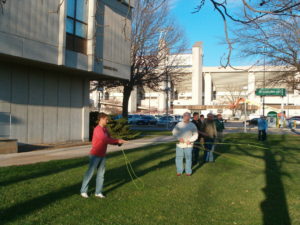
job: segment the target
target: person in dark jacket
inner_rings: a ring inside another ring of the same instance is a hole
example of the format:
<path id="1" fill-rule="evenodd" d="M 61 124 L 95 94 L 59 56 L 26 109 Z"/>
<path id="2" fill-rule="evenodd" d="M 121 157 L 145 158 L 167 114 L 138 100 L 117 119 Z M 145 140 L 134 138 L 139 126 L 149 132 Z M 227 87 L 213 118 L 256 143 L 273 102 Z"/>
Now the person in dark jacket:
<path id="1" fill-rule="evenodd" d="M 197 140 L 195 141 L 195 145 L 193 146 L 192 155 L 192 164 L 193 166 L 197 164 L 199 161 L 200 144 L 200 137 L 201 139 L 200 135 L 199 135 Z M 199 114 L 198 112 L 194 112 L 193 114 L 193 118 L 192 123 L 196 126 L 198 133 L 198 135 L 201 128 L 201 122 L 199 118 Z"/>
<path id="2" fill-rule="evenodd" d="M 215 144 L 215 140 L 217 136 L 216 123 L 215 125 L 214 116 L 211 112 L 207 115 L 207 119 L 205 121 L 205 132 L 203 133 L 204 137 L 205 145 L 204 143 L 205 148 L 204 157 L 204 162 L 214 162 L 213 151 L 214 153 Z"/>
<path id="3" fill-rule="evenodd" d="M 224 121 L 221 114 L 218 114 L 217 117 L 216 121 L 215 119 L 217 134 L 217 141 L 221 143 L 223 140 L 223 130 L 225 129 L 224 122 Z"/>

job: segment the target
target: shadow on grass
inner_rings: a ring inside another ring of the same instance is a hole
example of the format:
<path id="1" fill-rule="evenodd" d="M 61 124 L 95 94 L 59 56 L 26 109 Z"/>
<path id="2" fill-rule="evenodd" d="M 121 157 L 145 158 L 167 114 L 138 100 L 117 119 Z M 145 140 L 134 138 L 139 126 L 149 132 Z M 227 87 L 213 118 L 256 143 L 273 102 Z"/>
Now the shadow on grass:
<path id="1" fill-rule="evenodd" d="M 263 160 L 265 165 L 265 174 L 266 186 L 262 190 L 265 196 L 265 200 L 260 205 L 263 216 L 263 225 L 291 225 L 291 222 L 285 192 L 284 186 L 282 180 L 282 176 L 286 176 L 290 177 L 290 175 L 282 171 L 282 167 L 284 163 L 292 163 L 285 159 L 285 154 L 288 154 L 288 150 L 284 148 L 285 152 L 277 151 L 273 149 L 263 149 L 263 155 L 257 155 L 253 149 L 248 147 L 244 148 L 241 146 L 236 146 L 237 151 L 230 152 L 230 154 L 244 155 L 255 158 Z M 283 146 L 286 141 L 286 136 L 282 134 L 281 139 L 277 140 L 269 140 L 261 143 L 264 147 L 268 148 L 271 144 L 273 148 Z M 253 141 L 255 143 L 257 137 L 253 135 L 251 138 L 244 139 L 245 142 Z"/>
<path id="2" fill-rule="evenodd" d="M 10 207 L 2 209 L 0 213 L 0 220 L 2 223 L 15 221 L 23 218 L 23 217 L 60 200 L 67 198 L 75 194 L 79 196 L 79 192 L 81 184 L 81 181 L 72 185 L 46 194 L 14 205 Z M 136 174 L 141 177 L 154 170 L 161 169 L 170 165 L 174 164 L 174 157 L 170 155 L 175 155 L 174 144 L 166 144 L 168 145 L 163 145 L 161 149 L 150 152 L 132 162 L 132 167 L 136 170 Z M 118 168 L 113 168 L 107 171 L 106 175 L 105 186 L 112 186 L 105 191 L 106 194 L 132 181 L 129 176 L 123 162 Z M 73 164 L 71 163 L 66 167 L 62 166 L 57 172 L 76 167 L 88 163 L 87 160 L 82 159 Z M 54 171 L 43 171 L 42 173 L 38 173 L 22 177 L 24 179 L 36 178 L 40 176 L 45 176 L 54 173 Z M 155 164 L 151 163 L 149 167 L 144 165 L 162 157 L 168 158 Z M 140 147 L 135 149 L 125 151 L 129 157 L 133 153 L 142 149 Z M 109 154 L 109 158 L 120 156 L 123 152 L 116 152 Z M 50 169 L 54 162 L 45 163 L 50 166 L 46 168 Z M 151 150 L 151 145 L 150 147 L 144 148 L 146 152 Z M 57 161 L 54 163 L 60 163 L 64 164 L 65 160 L 61 161 Z M 9 183 L 16 182 L 17 177 L 16 177 Z M 94 183 L 92 183 L 94 189 Z"/>
<path id="3" fill-rule="evenodd" d="M 59 200 L 67 198 L 75 194 L 78 194 L 79 186 L 80 188 L 81 183 L 77 183 L 75 184 L 44 195 L 35 198 L 15 205 L 6 209 L 1 210 L 0 214 L 0 218 L 1 224 L 3 224 L 20 219 L 26 215 L 29 214 L 33 213 L 37 210 L 45 207 Z"/>
<path id="4" fill-rule="evenodd" d="M 164 146 L 161 150 L 145 156 L 139 159 L 135 160 L 131 163 L 133 168 L 134 168 L 135 172 L 138 177 L 142 177 L 150 172 L 175 164 L 175 151 L 171 151 L 175 149 L 174 144 L 167 144 L 169 145 L 164 145 Z M 112 186 L 105 190 L 106 194 L 111 192 L 116 189 L 126 184 L 127 183 L 132 182 L 131 178 L 128 173 L 129 172 L 125 169 L 124 165 L 123 165 L 116 168 L 114 168 L 108 171 L 107 172 L 105 176 L 107 177 L 105 184 L 105 186 Z M 161 161 L 160 161 L 156 164 L 151 166 L 144 169 L 138 169 L 142 166 L 149 162 L 151 162 L 167 156 L 169 159 Z M 171 158 L 168 157 L 170 156 Z"/>
<path id="5" fill-rule="evenodd" d="M 68 170 L 86 165 L 88 163 L 87 159 L 76 159 L 74 160 L 68 160 L 61 164 L 61 160 L 59 161 L 54 161 L 50 163 L 42 164 L 29 165 L 25 166 L 20 166 L 22 167 L 15 166 L 12 168 L 4 168 L 0 173 L 1 177 L 2 177 L 0 181 L 0 186 L 6 186 L 31 179 L 35 179 L 40 177 L 47 176 Z M 9 170 L 15 170 L 12 172 L 16 175 L 2 179 L 6 176 L 5 175 L 4 173 L 9 173 Z"/>
<path id="6" fill-rule="evenodd" d="M 54 160 L 49 162 L 45 162 L 28 165 L 20 166 L 12 166 L 0 168 L 0 186 L 6 186 L 31 179 L 35 179 L 41 177 L 50 175 L 65 171 L 71 169 L 77 168 L 88 164 L 88 156 L 86 157 L 77 159 L 59 160 Z M 122 155 L 122 152 L 118 151 L 114 152 L 108 154 L 110 159 Z M 144 148 L 149 148 L 149 146 L 141 148 L 136 148 L 125 151 L 131 153 L 137 152 Z"/>

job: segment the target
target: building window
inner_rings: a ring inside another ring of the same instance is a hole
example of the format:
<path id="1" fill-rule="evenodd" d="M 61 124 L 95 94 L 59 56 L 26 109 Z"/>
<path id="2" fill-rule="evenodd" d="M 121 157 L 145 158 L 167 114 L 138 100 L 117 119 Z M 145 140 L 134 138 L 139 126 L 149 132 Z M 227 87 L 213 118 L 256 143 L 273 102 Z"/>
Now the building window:
<path id="1" fill-rule="evenodd" d="M 67 35 L 66 36 L 66 48 L 73 51 L 78 52 L 85 54 L 86 54 L 87 48 L 87 1 L 85 0 L 68 0 L 67 3 L 67 12 L 66 31 Z"/>

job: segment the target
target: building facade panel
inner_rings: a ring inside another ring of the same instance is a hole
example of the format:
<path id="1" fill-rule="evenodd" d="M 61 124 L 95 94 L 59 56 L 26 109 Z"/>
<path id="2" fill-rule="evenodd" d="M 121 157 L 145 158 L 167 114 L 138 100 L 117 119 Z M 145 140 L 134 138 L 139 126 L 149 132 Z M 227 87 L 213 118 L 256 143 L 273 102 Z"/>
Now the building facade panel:
<path id="1" fill-rule="evenodd" d="M 20 65 L 14 68 L 10 65 L 5 65 L 0 62 L 0 68 L 1 80 L 6 82 L 0 82 L 0 108 L 2 113 L 5 112 L 12 117 L 10 138 L 17 138 L 20 143 L 50 143 L 71 141 L 88 140 L 88 98 L 86 92 L 87 90 L 88 80 L 81 77 L 64 76 L 56 71 L 43 70 Z M 10 124 L 6 124 L 6 128 L 10 126 Z"/>
<path id="2" fill-rule="evenodd" d="M 28 141 L 32 142 L 33 143 L 42 143 L 43 141 L 43 118 L 44 114 L 43 109 L 43 100 L 44 78 L 43 71 L 41 70 L 29 69 L 29 84 L 28 107 Z"/>
<path id="3" fill-rule="evenodd" d="M 4 4 L 3 14 L 0 15 L 0 53 L 32 60 L 36 62 L 44 62 L 56 65 L 61 65 L 79 70 L 93 72 L 94 77 L 97 73 L 100 79 L 102 75 L 110 76 L 117 78 L 128 79 L 130 71 L 130 37 L 131 15 L 131 9 L 128 5 L 117 0 L 109 0 L 99 1 L 93 0 L 87 1 L 83 1 L 87 17 L 86 21 L 86 37 L 77 37 L 76 31 L 73 36 L 75 48 L 69 51 L 68 33 L 67 21 L 68 17 L 67 10 L 72 1 L 46 0 L 42 1 L 38 0 L 31 0 L 25 1 L 11 0 Z M 84 53 L 75 50 L 78 46 L 82 46 Z"/>
<path id="4" fill-rule="evenodd" d="M 58 102 L 58 77 L 57 75 L 53 75 L 50 71 L 45 71 L 44 82 L 44 93 L 43 97 L 44 103 L 44 111 L 43 124 L 44 128 L 43 133 L 43 142 L 46 143 L 53 143 L 57 141 L 57 137 L 58 117 L 58 106 L 57 108 Z"/>

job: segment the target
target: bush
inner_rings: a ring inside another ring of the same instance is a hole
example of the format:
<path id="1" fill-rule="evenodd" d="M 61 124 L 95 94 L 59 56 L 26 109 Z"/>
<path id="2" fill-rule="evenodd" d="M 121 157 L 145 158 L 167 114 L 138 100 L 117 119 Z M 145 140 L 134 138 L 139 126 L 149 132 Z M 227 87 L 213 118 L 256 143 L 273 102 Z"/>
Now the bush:
<path id="1" fill-rule="evenodd" d="M 137 138 L 142 133 L 132 130 L 129 125 L 127 119 L 123 118 L 119 118 L 121 119 L 114 120 L 110 120 L 108 127 L 109 132 L 112 137 L 120 139 L 131 140 Z"/>
<path id="2" fill-rule="evenodd" d="M 110 135 L 114 138 L 129 140 L 131 140 L 137 138 L 142 133 L 132 130 L 129 125 L 127 119 L 122 118 L 120 119 L 111 119 L 115 117 L 116 116 L 112 115 L 110 116 L 109 117 L 109 121 L 108 128 Z M 90 116 L 89 133 L 89 139 L 91 142 L 93 133 L 94 128 L 98 125 L 98 118 L 99 112 L 90 112 Z"/>

